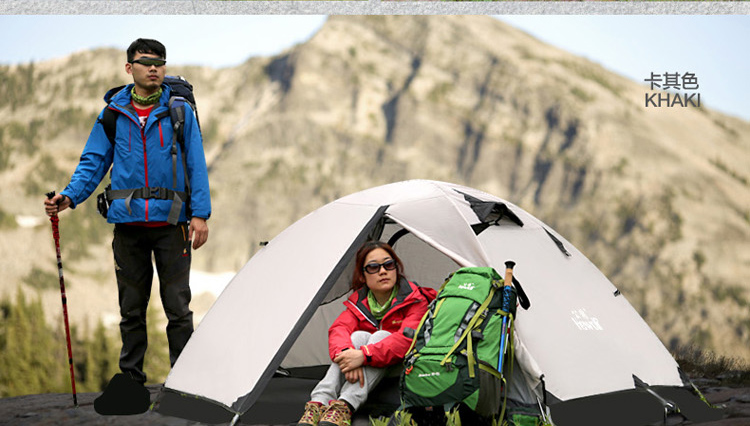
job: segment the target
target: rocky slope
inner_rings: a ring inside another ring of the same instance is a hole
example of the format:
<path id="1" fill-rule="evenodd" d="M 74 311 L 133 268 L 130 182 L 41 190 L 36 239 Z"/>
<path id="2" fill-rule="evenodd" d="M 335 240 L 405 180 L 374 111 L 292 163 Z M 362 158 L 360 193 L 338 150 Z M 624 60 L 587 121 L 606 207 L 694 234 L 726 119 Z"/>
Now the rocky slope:
<path id="1" fill-rule="evenodd" d="M 515 202 L 566 236 L 614 282 L 668 346 L 692 343 L 724 355 L 750 359 L 749 251 L 750 229 L 750 124 L 706 108 L 655 108 L 643 106 L 647 87 L 610 72 L 596 64 L 550 46 L 489 17 L 463 16 L 332 17 L 310 40 L 270 58 L 252 58 L 238 67 L 223 69 L 187 67 L 169 69 L 170 73 L 186 75 L 195 86 L 210 169 L 214 207 L 209 244 L 195 255 L 195 268 L 210 271 L 238 270 L 259 246 L 308 212 L 343 195 L 380 184 L 414 178 L 444 180 L 472 186 Z M 5 274 L 0 293 L 12 291 L 19 283 L 28 289 L 40 288 L 51 313 L 59 311 L 51 238 L 41 211 L 41 193 L 67 183 L 107 87 L 128 82 L 122 68 L 123 52 L 97 49 L 34 65 L 0 67 L 0 195 L 5 202 L 0 207 L 0 266 Z M 69 298 L 87 307 L 71 314 L 77 320 L 108 314 L 116 320 L 114 282 L 108 250 L 109 230 L 88 202 L 79 211 L 62 215 L 66 280 L 72 283 Z M 34 226 L 19 227 L 13 219 L 25 219 Z"/>

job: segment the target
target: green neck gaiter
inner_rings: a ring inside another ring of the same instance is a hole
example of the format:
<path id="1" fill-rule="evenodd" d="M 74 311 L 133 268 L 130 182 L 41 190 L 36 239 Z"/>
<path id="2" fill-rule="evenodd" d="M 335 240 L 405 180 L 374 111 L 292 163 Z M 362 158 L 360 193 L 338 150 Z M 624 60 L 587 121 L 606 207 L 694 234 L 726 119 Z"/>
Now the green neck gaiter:
<path id="1" fill-rule="evenodd" d="M 385 314 L 390 308 L 393 300 L 396 294 L 398 289 L 398 285 L 395 285 L 392 290 L 390 297 L 383 305 L 380 305 L 372 292 L 373 291 L 368 291 L 368 302 L 369 308 L 374 317 L 379 320 L 382 319 Z"/>
<path id="2" fill-rule="evenodd" d="M 132 99 L 137 103 L 143 105 L 152 105 L 157 104 L 162 94 L 162 87 L 156 92 L 146 97 L 141 96 L 136 94 L 135 89 L 135 85 L 131 92 Z"/>

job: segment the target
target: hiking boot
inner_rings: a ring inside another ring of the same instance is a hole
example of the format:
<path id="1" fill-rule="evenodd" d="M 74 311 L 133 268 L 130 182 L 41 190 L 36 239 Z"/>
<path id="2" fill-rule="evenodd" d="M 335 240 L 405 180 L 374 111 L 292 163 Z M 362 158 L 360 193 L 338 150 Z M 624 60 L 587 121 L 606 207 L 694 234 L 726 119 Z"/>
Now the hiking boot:
<path id="1" fill-rule="evenodd" d="M 311 401 L 306 403 L 305 408 L 303 415 L 297 424 L 297 426 L 318 426 L 321 416 L 325 410 L 325 407 L 320 403 Z"/>
<path id="2" fill-rule="evenodd" d="M 342 400 L 333 400 L 324 413 L 320 421 L 319 426 L 351 426 L 351 421 L 352 413 L 346 402 Z"/>
<path id="3" fill-rule="evenodd" d="M 94 408 L 97 413 L 103 415 L 129 415 L 145 413 L 149 408 L 151 403 L 149 390 L 141 383 L 135 380 L 128 374 L 117 373 L 110 381 L 101 395 L 94 402 Z"/>

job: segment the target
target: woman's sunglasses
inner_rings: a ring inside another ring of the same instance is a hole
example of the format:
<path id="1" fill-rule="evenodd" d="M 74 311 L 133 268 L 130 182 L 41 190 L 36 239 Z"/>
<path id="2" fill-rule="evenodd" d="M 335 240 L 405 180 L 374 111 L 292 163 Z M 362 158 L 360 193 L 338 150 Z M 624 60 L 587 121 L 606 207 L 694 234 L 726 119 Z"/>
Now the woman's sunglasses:
<path id="1" fill-rule="evenodd" d="M 151 58 L 144 57 L 131 61 L 131 63 L 137 63 L 148 67 L 153 66 L 159 67 L 164 65 L 166 64 L 166 60 L 158 58 Z"/>
<path id="2" fill-rule="evenodd" d="M 383 263 L 369 263 L 363 267 L 364 271 L 370 274 L 375 274 L 379 272 L 382 267 L 389 271 L 396 269 L 397 265 L 395 260 L 391 259 Z"/>

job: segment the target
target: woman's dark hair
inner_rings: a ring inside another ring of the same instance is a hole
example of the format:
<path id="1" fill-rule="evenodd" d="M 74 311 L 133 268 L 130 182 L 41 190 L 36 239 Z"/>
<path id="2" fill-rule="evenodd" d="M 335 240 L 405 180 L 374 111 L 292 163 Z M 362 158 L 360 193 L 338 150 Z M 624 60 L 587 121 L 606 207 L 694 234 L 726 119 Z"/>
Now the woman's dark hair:
<path id="1" fill-rule="evenodd" d="M 127 50 L 127 61 L 131 62 L 134 60 L 136 53 L 149 54 L 156 55 L 162 59 L 166 59 L 166 49 L 163 44 L 156 40 L 150 39 L 139 38 L 130 44 Z"/>
<path id="2" fill-rule="evenodd" d="M 402 262 L 393 249 L 389 244 L 379 241 L 374 241 L 372 240 L 365 243 L 357 252 L 355 258 L 355 268 L 353 273 L 351 286 L 352 290 L 357 291 L 365 284 L 364 267 L 364 263 L 367 256 L 371 251 L 379 248 L 384 250 L 396 261 L 397 267 L 397 283 L 403 276 L 404 267 Z"/>

